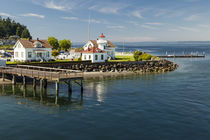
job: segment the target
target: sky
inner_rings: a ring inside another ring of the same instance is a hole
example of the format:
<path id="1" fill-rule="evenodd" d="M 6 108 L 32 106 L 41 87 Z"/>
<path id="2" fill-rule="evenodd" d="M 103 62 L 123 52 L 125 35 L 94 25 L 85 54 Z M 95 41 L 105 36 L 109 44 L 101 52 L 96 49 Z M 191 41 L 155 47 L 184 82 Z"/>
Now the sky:
<path id="1" fill-rule="evenodd" d="M 102 32 L 110 40 L 116 42 L 142 42 L 149 41 L 154 42 L 165 41 L 163 42 L 172 41 L 210 41 L 210 0 L 0 0 L 0 16 L 5 17 L 3 18 L 9 17 L 22 24 L 26 25 L 34 38 L 46 39 L 50 36 L 53 36 L 59 39 L 69 39 L 73 42 L 86 42 L 88 39 L 88 21 L 90 21 L 90 39 L 96 39 Z"/>

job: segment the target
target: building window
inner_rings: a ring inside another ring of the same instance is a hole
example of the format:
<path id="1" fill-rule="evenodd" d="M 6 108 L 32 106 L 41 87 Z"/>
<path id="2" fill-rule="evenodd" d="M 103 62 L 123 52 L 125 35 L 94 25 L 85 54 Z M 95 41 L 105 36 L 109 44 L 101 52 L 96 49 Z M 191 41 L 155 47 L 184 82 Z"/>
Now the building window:
<path id="1" fill-rule="evenodd" d="M 89 60 L 91 60 L 91 55 L 89 55 Z"/>
<path id="2" fill-rule="evenodd" d="M 50 53 L 48 51 L 47 53 L 47 57 L 50 57 Z"/>
<path id="3" fill-rule="evenodd" d="M 24 58 L 24 52 L 21 52 L 21 57 Z"/>
<path id="4" fill-rule="evenodd" d="M 32 58 L 32 52 L 28 52 L 28 58 Z"/>
<path id="5" fill-rule="evenodd" d="M 84 60 L 86 60 L 86 55 L 84 55 Z"/>
<path id="6" fill-rule="evenodd" d="M 98 60 L 98 55 L 95 55 L 95 60 Z"/>
<path id="7" fill-rule="evenodd" d="M 18 57 L 18 52 L 15 52 L 15 57 Z"/>
<path id="8" fill-rule="evenodd" d="M 42 53 L 37 53 L 37 57 L 42 57 Z"/>
<path id="9" fill-rule="evenodd" d="M 101 60 L 104 60 L 104 55 L 102 53 L 101 58 Z"/>

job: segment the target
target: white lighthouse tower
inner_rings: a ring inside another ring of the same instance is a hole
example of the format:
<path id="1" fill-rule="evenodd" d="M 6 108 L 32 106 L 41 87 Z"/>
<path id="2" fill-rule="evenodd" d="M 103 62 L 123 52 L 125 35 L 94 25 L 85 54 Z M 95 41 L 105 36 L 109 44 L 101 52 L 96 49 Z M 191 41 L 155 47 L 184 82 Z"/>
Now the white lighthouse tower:
<path id="1" fill-rule="evenodd" d="M 106 50 L 106 49 L 108 45 L 107 46 L 108 43 L 106 39 L 105 38 L 104 34 L 102 33 L 99 37 L 99 39 L 97 39 L 98 48 L 102 50 Z"/>

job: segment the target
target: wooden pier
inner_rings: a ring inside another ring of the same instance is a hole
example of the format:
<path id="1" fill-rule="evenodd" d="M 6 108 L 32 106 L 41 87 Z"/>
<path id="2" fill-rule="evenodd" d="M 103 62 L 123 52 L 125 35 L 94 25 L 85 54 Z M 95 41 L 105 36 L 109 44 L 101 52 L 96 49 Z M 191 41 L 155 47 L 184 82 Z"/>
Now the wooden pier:
<path id="1" fill-rule="evenodd" d="M 40 90 L 47 87 L 48 82 L 53 82 L 55 83 L 56 91 L 56 97 L 59 93 L 59 86 L 60 82 L 63 82 L 68 85 L 68 90 L 69 94 L 72 94 L 72 82 L 73 82 L 79 85 L 81 89 L 81 93 L 83 93 L 83 72 L 74 70 L 62 69 L 45 67 L 41 67 L 25 65 L 17 65 L 13 67 L 4 67 L 0 66 L 0 73 L 2 74 L 2 78 L 3 80 L 6 78 L 10 77 L 10 80 L 11 78 L 13 84 L 16 84 L 17 80 L 17 79 L 21 79 L 23 85 L 26 85 L 28 81 L 27 80 L 27 79 L 31 79 L 33 84 L 34 89 L 39 81 L 40 86 Z"/>
<path id="2" fill-rule="evenodd" d="M 163 58 L 205 58 L 205 55 L 161 55 L 163 56 L 158 56 L 156 57 Z"/>

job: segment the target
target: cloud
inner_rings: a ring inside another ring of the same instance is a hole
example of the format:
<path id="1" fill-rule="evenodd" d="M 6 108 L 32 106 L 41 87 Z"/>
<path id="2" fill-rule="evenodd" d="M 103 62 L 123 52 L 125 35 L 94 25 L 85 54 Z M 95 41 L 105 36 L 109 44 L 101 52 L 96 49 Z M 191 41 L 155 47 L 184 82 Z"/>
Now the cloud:
<path id="1" fill-rule="evenodd" d="M 210 25 L 203 24 L 199 24 L 198 27 L 205 28 L 210 28 Z"/>
<path id="2" fill-rule="evenodd" d="M 185 0 L 185 2 L 199 2 L 201 0 Z"/>
<path id="3" fill-rule="evenodd" d="M 25 13 L 27 14 L 23 14 L 19 16 L 28 17 L 32 17 L 41 18 L 42 19 L 46 17 L 43 15 L 36 14 L 32 13 Z"/>
<path id="4" fill-rule="evenodd" d="M 196 14 L 194 15 L 192 15 L 184 19 L 187 21 L 192 21 L 197 20 L 199 16 Z"/>
<path id="5" fill-rule="evenodd" d="M 14 18 L 16 16 L 13 16 L 7 13 L 2 13 L 4 12 L 0 13 L 0 16 L 9 17 Z"/>
<path id="6" fill-rule="evenodd" d="M 71 20 L 80 20 L 76 17 L 61 17 L 62 19 Z"/>
<path id="7" fill-rule="evenodd" d="M 178 29 L 192 32 L 199 32 L 199 30 L 195 28 L 187 27 L 183 26 L 179 26 Z"/>
<path id="8" fill-rule="evenodd" d="M 72 9 L 70 6 L 63 3 L 64 4 L 57 4 L 52 0 L 48 1 L 47 0 L 44 4 L 46 5 L 43 5 L 47 8 L 52 9 L 63 11 L 70 10 Z"/>
<path id="9" fill-rule="evenodd" d="M 169 29 L 168 31 L 173 32 L 177 32 L 181 30 L 177 29 Z"/>
<path id="10" fill-rule="evenodd" d="M 155 22 L 149 22 L 144 24 L 149 25 L 154 25 L 159 26 L 163 25 L 163 23 Z"/>
<path id="11" fill-rule="evenodd" d="M 138 18 L 141 19 L 144 17 L 142 16 L 140 11 L 136 11 L 132 12 L 132 14 L 133 16 Z"/>
<path id="12" fill-rule="evenodd" d="M 141 36 L 137 36 L 135 37 L 111 37 L 112 39 L 112 41 L 119 42 L 124 42 L 122 41 L 129 42 L 150 42 L 155 41 L 158 39 L 151 37 Z"/>
<path id="13" fill-rule="evenodd" d="M 111 26 L 107 26 L 108 29 L 115 29 L 120 30 L 125 29 L 125 27 L 120 25 L 115 25 Z"/>
<path id="14" fill-rule="evenodd" d="M 119 14 L 119 11 L 125 8 L 126 6 L 127 8 L 127 5 L 120 3 L 113 3 L 115 2 L 109 3 L 102 3 L 104 2 L 91 6 L 90 8 L 87 9 L 94 11 L 106 14 Z"/>
<path id="15" fill-rule="evenodd" d="M 148 29 L 154 30 L 158 29 L 158 28 L 148 25 L 141 25 L 141 27 Z"/>

